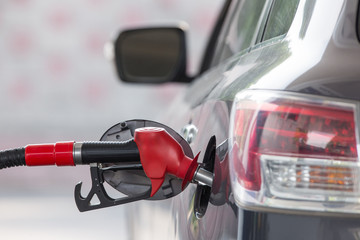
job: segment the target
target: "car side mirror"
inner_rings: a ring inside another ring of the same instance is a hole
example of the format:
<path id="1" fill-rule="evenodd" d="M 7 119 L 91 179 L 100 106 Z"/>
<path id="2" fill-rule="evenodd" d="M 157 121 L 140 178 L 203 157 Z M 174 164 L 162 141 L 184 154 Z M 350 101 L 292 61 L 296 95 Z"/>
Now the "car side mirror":
<path id="1" fill-rule="evenodd" d="M 191 80 L 186 75 L 186 48 L 185 33 L 183 29 L 170 27 L 162 27 L 158 28 L 148 28 L 127 30 L 120 33 L 114 44 L 115 62 L 118 75 L 122 81 L 136 83 L 153 83 L 178 82 L 188 82 Z"/>

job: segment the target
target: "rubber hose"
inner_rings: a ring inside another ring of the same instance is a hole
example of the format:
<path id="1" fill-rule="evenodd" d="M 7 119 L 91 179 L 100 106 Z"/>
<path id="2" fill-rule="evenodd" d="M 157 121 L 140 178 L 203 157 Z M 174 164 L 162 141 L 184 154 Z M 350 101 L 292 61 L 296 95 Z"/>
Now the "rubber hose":
<path id="1" fill-rule="evenodd" d="M 8 150 L 0 151 L 0 169 L 8 168 L 18 166 L 24 166 L 26 165 L 25 158 L 25 147 L 21 147 L 23 148 L 19 148 Z"/>

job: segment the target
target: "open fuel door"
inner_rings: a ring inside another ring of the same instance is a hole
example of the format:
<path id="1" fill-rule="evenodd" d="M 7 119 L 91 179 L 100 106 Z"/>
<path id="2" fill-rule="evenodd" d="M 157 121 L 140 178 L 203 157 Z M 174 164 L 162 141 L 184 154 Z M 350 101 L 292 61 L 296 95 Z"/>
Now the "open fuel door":
<path id="1" fill-rule="evenodd" d="M 78 208 L 81 212 L 101 208 L 127 203 L 143 199 L 152 200 L 159 200 L 169 198 L 179 194 L 182 190 L 182 186 L 183 180 L 173 175 L 166 174 L 162 185 L 154 195 L 150 197 L 152 187 L 150 178 L 146 175 L 141 162 L 131 161 L 122 161 L 117 163 L 95 163 L 90 166 L 91 177 L 92 181 L 92 187 L 87 197 L 81 196 L 81 187 L 82 183 L 77 184 L 75 188 L 75 200 Z M 181 146 L 185 155 L 193 160 L 194 157 L 191 148 L 185 140 L 176 132 L 172 129 L 162 124 L 156 122 L 145 120 L 130 120 L 115 125 L 105 132 L 99 141 L 109 141 L 113 142 L 120 141 L 122 142 L 134 139 L 135 131 L 137 129 L 151 127 L 165 129 Z M 112 199 L 107 193 L 104 187 L 104 181 L 120 192 L 126 196 L 119 199 Z M 91 201 L 95 194 L 99 200 L 99 204 L 91 204 Z"/>

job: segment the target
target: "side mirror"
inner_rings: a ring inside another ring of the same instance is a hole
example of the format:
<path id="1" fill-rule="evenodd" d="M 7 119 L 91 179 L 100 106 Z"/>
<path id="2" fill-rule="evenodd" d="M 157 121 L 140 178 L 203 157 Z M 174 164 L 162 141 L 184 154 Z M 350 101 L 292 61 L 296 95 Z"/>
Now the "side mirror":
<path id="1" fill-rule="evenodd" d="M 114 44 L 115 60 L 116 69 L 120 79 L 126 82 L 139 83 L 162 83 L 175 81 L 178 82 L 189 82 L 191 79 L 186 76 L 186 48 L 185 33 L 183 29 L 178 28 L 159 27 L 161 28 L 148 28 L 127 30 L 120 33 Z"/>

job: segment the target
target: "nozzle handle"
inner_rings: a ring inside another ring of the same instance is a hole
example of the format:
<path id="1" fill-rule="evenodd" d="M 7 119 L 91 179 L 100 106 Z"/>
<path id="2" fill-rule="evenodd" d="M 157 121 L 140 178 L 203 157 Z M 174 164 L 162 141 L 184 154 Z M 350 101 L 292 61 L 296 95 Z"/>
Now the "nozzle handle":
<path id="1" fill-rule="evenodd" d="M 152 196 L 157 192 L 164 182 L 165 174 L 171 174 L 183 180 L 182 187 L 183 188 L 191 181 L 198 166 L 197 159 L 198 155 L 193 159 L 186 156 L 180 144 L 163 128 L 149 127 L 136 129 L 135 132 L 134 139 L 139 149 L 141 162 L 145 173 L 151 181 L 152 189 L 150 197 Z"/>

